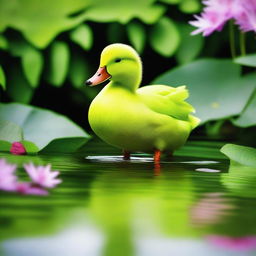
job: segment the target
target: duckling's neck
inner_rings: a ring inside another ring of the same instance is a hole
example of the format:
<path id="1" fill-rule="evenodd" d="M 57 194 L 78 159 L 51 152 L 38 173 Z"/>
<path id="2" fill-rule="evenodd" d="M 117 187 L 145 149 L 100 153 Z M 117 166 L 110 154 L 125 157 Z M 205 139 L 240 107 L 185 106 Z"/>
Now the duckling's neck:
<path id="1" fill-rule="evenodd" d="M 111 83 L 110 81 L 109 86 L 114 87 L 122 87 L 122 88 L 130 91 L 131 92 L 136 92 L 141 83 L 142 77 L 142 66 L 140 65 L 136 67 L 137 68 L 127 70 L 124 75 L 124 73 L 119 77 L 114 77 L 114 75 L 111 79 Z"/>

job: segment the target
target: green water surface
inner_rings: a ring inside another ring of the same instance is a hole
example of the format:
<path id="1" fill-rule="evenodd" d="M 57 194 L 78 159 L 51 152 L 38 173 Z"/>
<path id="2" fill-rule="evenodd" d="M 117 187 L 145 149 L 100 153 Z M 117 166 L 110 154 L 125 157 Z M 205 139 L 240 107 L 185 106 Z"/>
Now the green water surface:
<path id="1" fill-rule="evenodd" d="M 21 164 L 31 161 L 36 164 L 44 164 L 51 163 L 54 170 L 59 170 L 62 183 L 50 192 L 49 196 L 37 196 L 19 195 L 12 193 L 0 192 L 0 255 L 9 256 L 81 256 L 143 256 L 228 255 L 256 255 L 256 168 L 243 166 L 228 161 L 219 151 L 223 143 L 215 142 L 192 141 L 176 153 L 172 159 L 164 157 L 160 166 L 154 166 L 151 155 L 135 154 L 130 161 L 122 160 L 120 151 L 98 141 L 88 143 L 82 153 L 69 155 L 14 156 L 2 152 L 0 156 L 19 165 L 18 174 L 25 181 L 27 176 Z"/>

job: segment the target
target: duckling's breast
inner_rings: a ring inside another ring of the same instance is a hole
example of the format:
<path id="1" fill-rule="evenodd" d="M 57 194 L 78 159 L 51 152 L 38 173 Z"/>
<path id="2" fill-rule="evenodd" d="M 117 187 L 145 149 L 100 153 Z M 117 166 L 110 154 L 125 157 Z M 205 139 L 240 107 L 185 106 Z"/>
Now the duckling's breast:
<path id="1" fill-rule="evenodd" d="M 190 131 L 187 125 L 183 121 L 182 125 L 178 122 L 170 117 L 155 112 L 151 110 L 139 100 L 138 96 L 126 90 L 117 88 L 105 89 L 92 101 L 89 111 L 89 122 L 93 131 L 103 140 L 110 144 L 123 149 L 134 151 L 150 152 L 156 149 L 173 151 L 172 150 L 184 144 L 188 136 Z"/>

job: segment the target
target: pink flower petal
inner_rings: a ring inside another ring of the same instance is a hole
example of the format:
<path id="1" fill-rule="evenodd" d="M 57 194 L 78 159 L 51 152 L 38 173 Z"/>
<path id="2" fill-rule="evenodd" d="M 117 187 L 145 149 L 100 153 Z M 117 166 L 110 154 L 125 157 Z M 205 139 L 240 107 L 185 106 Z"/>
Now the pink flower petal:
<path id="1" fill-rule="evenodd" d="M 5 159 L 0 159 L 0 190 L 10 191 L 14 191 L 15 189 L 16 184 L 17 180 L 17 176 L 14 173 L 16 169 L 16 165 L 7 163 Z"/>
<path id="2" fill-rule="evenodd" d="M 56 179 L 56 178 L 59 174 L 59 172 L 57 171 L 51 171 L 51 165 L 49 164 L 46 166 L 36 166 L 31 163 L 27 164 L 25 164 L 24 167 L 26 171 L 30 177 L 33 182 L 33 183 L 45 188 L 52 188 L 56 186 L 58 184 L 62 182 L 60 179 Z"/>
<path id="3" fill-rule="evenodd" d="M 48 191 L 40 187 L 37 187 L 32 184 L 33 183 L 28 183 L 25 182 L 21 183 L 17 183 L 16 188 L 16 192 L 21 193 L 19 194 L 34 195 L 48 195 Z"/>

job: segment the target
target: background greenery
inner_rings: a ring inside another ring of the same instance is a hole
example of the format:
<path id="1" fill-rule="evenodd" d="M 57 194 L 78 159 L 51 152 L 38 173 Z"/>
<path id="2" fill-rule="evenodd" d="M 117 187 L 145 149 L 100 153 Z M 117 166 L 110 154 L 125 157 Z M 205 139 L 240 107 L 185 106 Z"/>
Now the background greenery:
<path id="1" fill-rule="evenodd" d="M 148 84 L 152 82 L 173 85 L 186 84 L 190 90 L 191 96 L 189 100 L 195 107 L 198 115 L 202 120 L 202 126 L 195 132 L 199 136 L 206 136 L 210 138 L 238 139 L 244 144 L 252 145 L 256 143 L 252 139 L 255 133 L 256 117 L 256 89 L 255 55 L 249 56 L 243 56 L 234 60 L 230 59 L 228 28 L 207 38 L 200 35 L 194 36 L 189 35 L 195 29 L 187 23 L 193 19 L 193 14 L 200 12 L 201 4 L 199 0 L 107 0 L 103 1 L 95 0 L 58 0 L 54 1 L 24 0 L 13 1 L 5 0 L 0 0 L 0 82 L 1 86 L 0 97 L 1 102 L 13 102 L 29 104 L 53 110 L 67 116 L 76 123 L 88 130 L 87 115 L 88 107 L 91 101 L 102 87 L 90 88 L 84 86 L 84 82 L 97 70 L 101 50 L 110 43 L 119 42 L 130 44 L 140 53 L 144 66 L 143 84 Z M 256 53 L 256 46 L 253 32 L 247 34 L 247 47 L 249 53 Z M 19 104 L 12 110 L 24 115 Z M 9 120 L 0 113 L 0 118 L 18 124 L 13 120 Z M 41 125 L 34 120 L 34 127 Z M 240 48 L 237 42 L 236 49 Z"/>

